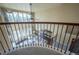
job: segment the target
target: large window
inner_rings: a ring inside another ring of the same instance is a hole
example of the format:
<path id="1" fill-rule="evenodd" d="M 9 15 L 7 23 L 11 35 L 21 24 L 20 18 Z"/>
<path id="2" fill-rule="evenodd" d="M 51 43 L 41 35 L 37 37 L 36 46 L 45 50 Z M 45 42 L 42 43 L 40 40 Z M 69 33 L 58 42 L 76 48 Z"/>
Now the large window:
<path id="1" fill-rule="evenodd" d="M 14 46 L 15 44 L 14 39 L 15 39 L 17 43 L 19 37 L 19 40 L 23 40 L 28 37 L 28 36 L 32 34 L 32 31 L 33 25 L 29 26 L 31 25 L 27 26 L 27 24 L 22 24 L 16 25 L 18 24 L 12 25 L 13 24 L 9 25 L 8 24 L 8 28 L 9 38 L 10 36 L 13 44 Z M 27 12 L 23 11 L 24 12 L 19 11 L 7 10 L 3 9 L 5 10 L 1 10 L 3 11 L 3 15 L 5 19 L 5 22 L 31 22 L 35 19 L 31 19 L 34 17 L 34 13 Z M 14 38 L 11 37 L 15 36 L 14 37 Z M 27 29 L 27 27 L 28 27 L 28 28 Z M 29 34 L 29 32 L 30 32 L 30 33 Z"/>
<path id="2" fill-rule="evenodd" d="M 8 36 L 11 40 L 12 43 L 14 47 L 16 47 L 16 43 L 22 40 L 24 40 L 28 38 L 29 40 L 32 35 L 33 35 L 32 32 L 34 26 L 31 24 L 9 24 L 11 25 L 7 25 L 7 27 L 8 31 L 7 29 Z M 12 10 L 5 9 L 1 9 L 2 13 L 1 15 L 3 15 L 5 23 L 6 22 L 32 22 L 34 19 L 34 13 L 32 12 L 33 13 L 29 12 L 22 11 L 14 10 L 10 9 Z M 27 43 L 26 40 L 25 43 Z M 24 43 L 23 41 L 22 44 Z M 30 40 L 29 42 L 31 42 Z"/>
<path id="3" fill-rule="evenodd" d="M 31 17 L 32 15 L 28 13 L 15 12 L 6 12 L 6 16 L 9 22 L 31 22 L 32 21 Z"/>

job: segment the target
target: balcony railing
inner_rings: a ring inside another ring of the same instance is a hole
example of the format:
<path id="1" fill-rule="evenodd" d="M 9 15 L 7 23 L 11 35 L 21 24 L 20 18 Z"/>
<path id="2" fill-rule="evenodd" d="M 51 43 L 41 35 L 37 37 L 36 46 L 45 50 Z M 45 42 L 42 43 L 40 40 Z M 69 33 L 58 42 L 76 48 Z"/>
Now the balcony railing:
<path id="1" fill-rule="evenodd" d="M 23 48 L 31 46 L 36 46 L 47 47 L 61 52 L 62 53 L 67 54 L 71 54 L 72 52 L 75 53 L 74 51 L 71 51 L 71 47 L 76 45 L 72 44 L 73 39 L 77 40 L 78 38 L 79 40 L 79 24 L 77 23 L 71 23 L 55 22 L 6 22 L 4 23 L 0 23 L 0 42 L 1 50 L 1 54 L 4 53 L 6 53 L 8 50 L 8 52 L 15 49 L 15 50 L 23 47 Z M 74 49 L 73 47 L 72 50 Z"/>

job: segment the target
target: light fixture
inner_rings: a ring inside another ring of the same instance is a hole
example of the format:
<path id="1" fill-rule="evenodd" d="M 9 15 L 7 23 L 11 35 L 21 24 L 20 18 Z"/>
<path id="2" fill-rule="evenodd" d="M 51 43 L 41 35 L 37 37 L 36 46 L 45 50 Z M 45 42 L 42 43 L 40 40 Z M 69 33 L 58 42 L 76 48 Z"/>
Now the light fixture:
<path id="1" fill-rule="evenodd" d="M 31 20 L 33 20 L 32 13 L 32 3 L 28 4 L 30 5 L 30 10 Z"/>

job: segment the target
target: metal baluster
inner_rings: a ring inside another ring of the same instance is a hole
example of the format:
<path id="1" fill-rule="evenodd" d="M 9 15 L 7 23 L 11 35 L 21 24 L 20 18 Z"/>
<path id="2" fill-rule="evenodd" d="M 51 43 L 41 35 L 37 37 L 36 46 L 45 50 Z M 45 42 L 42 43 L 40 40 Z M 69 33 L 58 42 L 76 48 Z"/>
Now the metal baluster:
<path id="1" fill-rule="evenodd" d="M 5 54 L 6 52 L 6 51 L 1 41 L 0 42 L 0 43 L 4 52 Z"/>
<path id="2" fill-rule="evenodd" d="M 52 24 L 50 24 L 50 30 L 52 33 L 51 26 L 52 28 Z"/>
<path id="3" fill-rule="evenodd" d="M 44 34 L 45 39 L 44 37 L 46 43 L 45 44 L 46 48 L 47 47 L 47 43 L 45 35 L 47 34 Z M 47 27 L 45 23 L 45 30 L 47 30 Z"/>
<path id="4" fill-rule="evenodd" d="M 16 33 L 18 41 L 19 43 L 19 38 L 17 30 L 15 23 L 14 26 Z M 15 22 L 16 22 L 16 21 L 13 13 L 12 15 Z M 18 14 L 17 13 L 17 15 L 18 15 Z M 20 45 L 19 46 L 20 48 Z M 17 47 L 16 46 L 16 48 L 17 48 Z"/>
<path id="5" fill-rule="evenodd" d="M 16 41 L 14 35 L 13 30 L 11 26 L 11 24 L 9 24 L 12 34 L 11 36 L 12 36 L 16 44 Z M 13 43 L 13 42 L 12 41 L 12 43 Z"/>
<path id="6" fill-rule="evenodd" d="M 24 32 L 23 24 L 21 24 L 22 26 L 22 31 Z M 22 45 L 24 48 L 24 41 Z M 25 37 L 22 38 L 22 39 L 23 40 Z"/>
<path id="7" fill-rule="evenodd" d="M 26 31 L 27 35 L 27 46 L 29 46 L 28 39 L 28 25 L 30 24 L 25 24 Z M 28 19 L 27 13 L 26 15 L 27 19 L 25 20 L 29 20 Z"/>
<path id="8" fill-rule="evenodd" d="M 53 26 L 54 24 L 53 29 L 53 34 L 54 36 L 55 25 L 54 23 Z"/>
<path id="9" fill-rule="evenodd" d="M 33 25 L 35 24 L 30 24 L 31 30 L 31 35 L 32 33 L 31 39 L 33 39 L 32 44 L 33 47 L 34 45 L 34 41 L 33 34 L 33 30 L 35 30 L 35 27 Z"/>
<path id="10" fill-rule="evenodd" d="M 22 41 L 22 36 L 21 33 L 22 31 L 20 31 L 20 26 L 19 26 L 20 24 L 17 24 L 18 25 L 18 32 L 20 33 L 21 36 L 20 38 L 18 37 L 19 38 L 19 41 L 18 42 Z M 18 20 L 20 20 L 19 14 L 20 12 L 17 13 L 17 18 L 18 18 Z M 20 46 L 20 43 L 19 43 L 19 47 L 22 47 L 23 46 L 23 43 L 22 46 Z M 21 25 L 22 25 L 22 24 Z M 18 35 L 19 36 L 19 35 Z M 20 39 L 21 39 L 21 40 Z M 22 42 L 21 43 L 22 43 Z"/>
<path id="11" fill-rule="evenodd" d="M 30 35 L 30 24 L 28 24 L 28 29 L 29 29 L 29 32 L 28 33 L 29 33 L 29 39 L 28 40 L 30 40 L 30 37 L 31 35 Z M 29 42 L 30 43 L 30 42 Z M 29 45 L 30 45 L 30 44 Z"/>
<path id="12" fill-rule="evenodd" d="M 27 32 L 28 38 L 27 43 L 28 41 L 28 47 L 29 45 L 29 33 L 28 28 L 29 30 L 29 24 L 27 24 Z"/>
<path id="13" fill-rule="evenodd" d="M 34 24 L 31 25 L 31 26 L 32 28 L 32 33 L 33 37 L 32 35 L 33 41 L 33 47 L 34 45 L 34 40 L 35 40 L 33 31 L 37 31 L 34 29 L 36 28 L 32 26 L 32 25 L 36 25 Z"/>
<path id="14" fill-rule="evenodd" d="M 22 14 L 22 21 L 25 22 L 23 12 Z M 25 24 L 22 25 L 22 29 L 22 30 L 26 30 L 25 29 L 23 26 L 24 25 L 25 27 Z M 24 43 L 23 41 L 23 46 L 25 46 Z M 25 39 L 25 36 L 24 37 Z"/>
<path id="15" fill-rule="evenodd" d="M 1 26 L 0 25 L 0 30 L 2 34 L 6 44 L 9 51 L 10 51 L 10 49 L 7 41 L 2 29 L 1 30 Z"/>
<path id="16" fill-rule="evenodd" d="M 37 36 L 38 34 L 37 24 L 35 22 L 36 27 L 35 28 L 36 32 L 35 32 Z M 35 46 L 37 44 L 37 40 L 38 40 L 36 35 L 35 38 Z"/>
<path id="17" fill-rule="evenodd" d="M 36 42 L 38 33 L 37 27 L 35 22 L 34 24 L 35 25 L 34 29 L 35 33 L 33 34 L 35 34 L 34 39 L 35 41 L 33 42 Z M 35 46 L 35 43 L 34 44 Z"/>
<path id="18" fill-rule="evenodd" d="M 67 25 L 64 37 L 63 43 L 61 47 L 61 53 L 64 45 L 64 43 L 65 39 L 68 28 L 68 25 Z"/>
<path id="19" fill-rule="evenodd" d="M 32 31 L 31 24 L 29 24 L 30 30 L 30 36 L 31 34 L 30 39 L 32 40 L 31 47 L 33 43 L 32 35 Z"/>
<path id="20" fill-rule="evenodd" d="M 32 35 L 31 30 L 32 30 L 30 25 L 32 24 L 29 24 L 29 29 L 30 39 L 33 41 L 31 37 L 32 37 Z M 32 42 L 30 45 L 32 46 Z"/>
<path id="21" fill-rule="evenodd" d="M 43 35 L 40 36 L 42 40 L 43 44 L 41 45 L 44 46 L 44 44 L 43 33 L 44 28 L 43 30 L 44 27 L 43 26 L 45 24 L 42 24 L 42 32 L 40 33 Z"/>
<path id="22" fill-rule="evenodd" d="M 55 28 L 55 24 L 53 24 L 53 36 L 54 34 Z M 54 43 L 53 45 L 55 44 L 54 41 L 53 39 L 53 43 Z M 52 47 L 56 48 L 54 46 Z"/>
<path id="23" fill-rule="evenodd" d="M 75 40 L 77 40 L 79 34 L 79 29 L 78 30 Z M 68 54 L 71 55 L 71 52 Z M 65 53 L 67 53 L 65 52 Z M 79 27 L 78 27 L 79 28 Z"/>
<path id="24" fill-rule="evenodd" d="M 69 45 L 71 36 L 73 32 L 74 26 L 75 25 L 73 25 L 69 38 L 68 42 L 67 43 L 66 49 L 64 53 L 66 53 L 68 46 Z"/>
<path id="25" fill-rule="evenodd" d="M 47 31 L 50 31 L 48 29 L 48 25 L 50 24 L 46 24 L 47 29 L 46 27 Z M 49 47 L 49 43 L 48 45 L 45 46 L 48 47 Z M 48 38 L 47 42 L 49 40 Z"/>
<path id="26" fill-rule="evenodd" d="M 16 26 L 17 24 L 16 25 L 14 24 L 15 29 L 18 41 L 19 43 L 19 38 Z M 20 48 L 20 45 L 19 46 Z"/>
<path id="27" fill-rule="evenodd" d="M 48 25 L 50 24 L 46 24 L 47 26 L 47 30 L 49 31 L 48 27 L 50 27 Z"/>
<path id="28" fill-rule="evenodd" d="M 18 26 L 18 31 L 20 34 L 21 36 L 20 26 L 19 25 L 21 24 L 17 24 Z M 21 41 L 22 40 L 22 37 L 20 37 L 19 40 Z M 21 47 L 20 44 L 19 42 L 19 47 Z M 19 34 L 18 33 L 18 35 L 19 35 Z M 21 39 L 21 40 L 20 40 L 20 39 Z"/>
<path id="29" fill-rule="evenodd" d="M 53 40 L 52 35 L 51 36 L 51 49 L 52 47 Z M 52 33 L 52 29 L 51 31 L 52 24 L 50 24 L 50 30 Z"/>
<path id="30" fill-rule="evenodd" d="M 27 36 L 27 27 L 25 23 L 25 32 Z M 26 38 L 26 40 L 28 45 L 28 38 Z M 25 44 L 25 46 L 29 46 Z M 26 37 L 28 37 L 26 36 Z"/>
<path id="31" fill-rule="evenodd" d="M 38 37 L 39 36 L 35 37 L 36 45 L 38 45 Z M 38 33 L 38 27 L 36 23 L 36 29 Z M 38 34 L 37 33 L 37 35 L 38 35 Z M 37 40 L 36 41 L 36 39 L 37 39 Z"/>
<path id="32" fill-rule="evenodd" d="M 9 14 L 9 17 L 8 17 L 10 21 L 12 16 L 14 16 L 12 12 L 12 15 Z M 11 29 L 11 25 L 9 24 Z M 11 35 L 12 36 L 13 34 Z M 15 20 L 13 19 L 15 21 Z M 14 18 L 14 17 L 13 17 Z M 13 45 L 13 44 L 12 45 Z"/>
<path id="33" fill-rule="evenodd" d="M 41 45 L 40 42 L 41 44 L 40 37 L 41 29 L 40 25 L 42 24 L 39 24 L 39 36 L 38 34 L 39 38 L 39 46 L 41 46 Z"/>
<path id="34" fill-rule="evenodd" d="M 58 47 L 57 50 L 58 50 L 60 43 L 62 35 L 63 27 L 65 25 L 62 25 L 61 31 L 59 39 Z"/>
<path id="35" fill-rule="evenodd" d="M 22 22 L 24 22 L 24 17 L 22 12 Z M 22 23 L 21 25 L 23 26 L 21 26 L 24 33 L 24 28 Z M 25 35 L 23 38 L 20 39 L 24 40 L 25 39 Z M 24 47 L 25 46 L 24 43 L 24 41 L 22 45 Z M 18 15 L 18 17 L 19 17 L 19 16 Z"/>
<path id="36" fill-rule="evenodd" d="M 44 32 L 42 33 L 43 35 L 43 48 L 44 46 Z M 45 29 L 45 24 L 43 24 L 43 32 Z"/>
<path id="37" fill-rule="evenodd" d="M 79 29 L 78 31 L 78 32 L 76 36 L 76 40 L 77 39 L 79 34 Z M 79 28 L 79 26 L 77 27 Z"/>
<path id="38" fill-rule="evenodd" d="M 8 35 L 7 35 L 9 39 L 9 34 L 8 29 L 6 24 L 5 27 L 7 31 Z M 10 40 L 12 48 L 14 49 L 12 42 L 12 38 L 11 40 L 12 36 L 11 36 Z"/>
<path id="39" fill-rule="evenodd" d="M 17 24 L 18 26 L 18 30 L 15 25 L 16 34 L 18 39 L 18 43 L 20 40 L 18 32 L 19 33 L 21 34 L 20 29 L 20 28 L 19 24 Z M 17 20 L 21 19 L 19 17 L 19 12 L 17 12 Z M 13 16 L 13 17 L 16 22 L 14 15 Z M 20 45 L 19 43 L 19 47 L 22 47 Z M 21 39 L 22 41 L 22 38 Z"/>
<path id="40" fill-rule="evenodd" d="M 38 31 L 39 32 L 39 24 L 37 25 Z M 39 36 L 38 37 L 38 47 L 39 45 Z M 37 34 L 39 35 L 39 33 Z"/>
<path id="41" fill-rule="evenodd" d="M 54 48 L 54 50 L 57 42 L 55 41 L 57 41 L 58 33 L 59 27 L 59 23 L 57 27 L 57 32 L 55 40 Z M 58 48 L 58 47 L 57 46 L 57 48 Z"/>

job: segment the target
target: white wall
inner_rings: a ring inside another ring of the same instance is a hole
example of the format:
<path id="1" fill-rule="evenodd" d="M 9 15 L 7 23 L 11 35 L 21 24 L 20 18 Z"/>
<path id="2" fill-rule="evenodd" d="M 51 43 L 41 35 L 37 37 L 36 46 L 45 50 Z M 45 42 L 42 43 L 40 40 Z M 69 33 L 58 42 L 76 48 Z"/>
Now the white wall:
<path id="1" fill-rule="evenodd" d="M 35 13 L 35 19 L 37 19 L 37 21 L 47 21 L 51 22 L 49 21 L 56 22 L 74 22 L 79 23 L 79 15 L 78 17 L 79 13 L 79 4 L 75 3 L 67 4 L 62 3 L 64 4 L 58 3 L 59 4 L 55 3 L 46 3 L 48 4 L 44 3 L 33 3 L 32 5 L 32 9 Z M 5 4 L 0 4 L 0 6 L 7 7 L 7 8 L 11 8 L 21 10 L 29 11 L 29 5 L 30 4 L 26 3 L 22 4 L 24 3 L 20 4 L 22 3 L 16 4 L 17 3 L 12 4 L 6 3 L 7 4 L 3 3 Z"/>
<path id="2" fill-rule="evenodd" d="M 45 21 L 52 22 L 50 21 L 55 22 L 72 22 L 79 23 L 79 4 L 61 4 L 63 5 L 59 6 L 52 8 L 54 7 L 44 10 L 40 10 L 40 7 L 38 12 L 38 10 L 34 10 L 35 12 L 35 13 L 36 17 L 35 15 L 36 19 L 38 19 L 40 21 Z"/>

